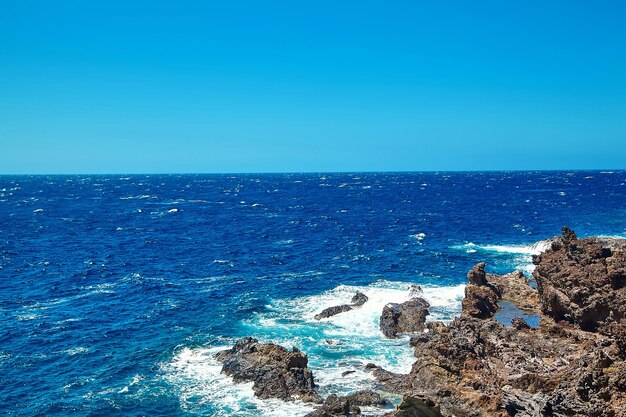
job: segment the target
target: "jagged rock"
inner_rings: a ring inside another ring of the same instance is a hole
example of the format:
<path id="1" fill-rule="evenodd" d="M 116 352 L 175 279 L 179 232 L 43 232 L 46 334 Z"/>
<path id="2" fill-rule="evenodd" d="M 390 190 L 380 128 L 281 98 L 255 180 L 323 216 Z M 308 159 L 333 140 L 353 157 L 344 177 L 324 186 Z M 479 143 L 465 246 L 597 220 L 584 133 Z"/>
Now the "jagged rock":
<path id="1" fill-rule="evenodd" d="M 544 286 L 539 291 L 531 287 L 520 272 L 500 276 L 484 273 L 484 265 L 478 265 L 470 271 L 468 287 L 479 290 L 466 292 L 462 315 L 446 325 L 435 322 L 427 323 L 428 331 L 412 337 L 411 342 L 417 359 L 408 375 L 395 374 L 376 367 L 371 372 L 383 386 L 389 390 L 424 399 L 439 407 L 443 416 L 481 417 L 486 416 L 504 417 L 593 416 L 626 417 L 626 325 L 622 308 L 626 305 L 626 291 L 622 281 L 626 243 L 595 238 L 579 239 L 567 229 L 563 236 L 549 240 L 551 247 L 534 260 L 538 267 L 534 278 Z M 523 320 L 514 319 L 510 328 L 491 317 L 500 300 L 504 300 L 539 317 L 541 326 L 530 331 Z M 494 308 L 484 309 L 476 301 L 484 294 Z M 598 320 L 600 301 L 606 304 L 608 313 Z M 548 294 L 548 287 L 560 297 L 556 302 Z M 558 315 L 565 311 L 569 316 Z"/>
<path id="2" fill-rule="evenodd" d="M 305 416 L 306 417 L 341 417 L 353 415 L 361 415 L 361 410 L 356 405 L 352 405 L 350 401 L 345 397 L 340 397 L 334 394 L 330 394 L 326 399 L 321 407 Z"/>
<path id="3" fill-rule="evenodd" d="M 363 390 L 347 396 L 338 396 L 334 394 L 329 395 L 321 406 L 316 410 L 306 415 L 306 417 L 334 417 L 354 415 L 360 415 L 361 411 L 359 406 L 383 407 L 390 403 L 379 394 L 369 390 Z"/>
<path id="4" fill-rule="evenodd" d="M 436 407 L 429 406 L 425 400 L 412 396 L 406 396 L 398 407 L 397 412 L 393 415 L 397 417 L 443 417 L 439 411 Z"/>
<path id="5" fill-rule="evenodd" d="M 485 270 L 485 263 L 479 263 L 468 272 L 467 277 L 469 281 L 465 289 L 465 297 L 462 303 L 462 315 L 480 318 L 485 318 L 492 317 L 496 312 L 498 308 L 498 302 L 500 295 L 498 289 L 487 281 Z"/>
<path id="6" fill-rule="evenodd" d="M 313 317 L 318 320 L 331 317 L 338 314 L 353 310 L 355 308 L 360 307 L 368 301 L 368 297 L 364 294 L 360 292 L 358 292 L 352 297 L 351 304 L 347 304 L 336 306 L 330 307 L 325 309 Z"/>
<path id="7" fill-rule="evenodd" d="M 360 292 L 358 292 L 352 297 L 351 302 L 354 306 L 361 306 L 364 304 L 368 301 L 368 297 L 364 294 Z"/>
<path id="8" fill-rule="evenodd" d="M 615 241 L 609 245 L 606 240 L 594 238 L 579 239 L 571 229 L 564 227 L 561 239 L 553 243 L 551 249 L 533 258 L 536 268 L 533 275 L 536 280 L 543 312 L 557 321 L 566 321 L 586 330 L 593 331 L 614 322 L 619 323 L 626 320 L 626 251 L 614 249 L 626 244 Z"/>
<path id="9" fill-rule="evenodd" d="M 353 309 L 354 308 L 350 305 L 344 304 L 346 305 L 342 305 L 330 307 L 323 310 L 318 314 L 313 317 L 317 320 L 322 320 L 320 319 L 331 317 L 338 314 L 349 311 Z"/>
<path id="10" fill-rule="evenodd" d="M 529 329 L 532 327 L 526 323 L 526 321 L 519 317 L 517 317 L 513 319 L 511 324 L 514 329 L 521 330 Z"/>
<path id="11" fill-rule="evenodd" d="M 233 348 L 218 353 L 214 356 L 223 364 L 222 373 L 232 377 L 235 382 L 252 381 L 255 395 L 262 399 L 275 398 L 286 400 L 300 399 L 309 402 L 317 402 L 321 400 L 315 389 L 315 385 L 312 371 L 307 367 L 308 359 L 306 355 L 294 347 L 291 351 L 279 345 L 259 343 L 257 339 L 246 337 L 237 341 Z"/>
<path id="12" fill-rule="evenodd" d="M 411 297 L 415 297 L 419 296 L 423 294 L 423 290 L 421 287 L 421 286 L 415 284 L 411 284 L 409 288 L 409 294 Z"/>
<path id="13" fill-rule="evenodd" d="M 365 406 L 382 407 L 388 405 L 389 401 L 382 397 L 380 394 L 370 390 L 362 390 L 354 393 L 346 397 L 354 404 L 360 406 Z"/>
<path id="14" fill-rule="evenodd" d="M 429 315 L 428 309 L 429 305 L 427 301 L 422 298 L 417 297 L 401 304 L 393 303 L 387 304 L 384 308 L 380 318 L 379 326 L 383 334 L 389 338 L 394 338 L 400 333 L 412 333 L 424 330 L 425 326 L 426 316 Z"/>
<path id="15" fill-rule="evenodd" d="M 488 284 L 486 279 L 485 266 L 487 265 L 483 262 L 477 264 L 468 272 L 467 276 L 469 283 L 475 285 L 480 286 L 484 286 Z"/>

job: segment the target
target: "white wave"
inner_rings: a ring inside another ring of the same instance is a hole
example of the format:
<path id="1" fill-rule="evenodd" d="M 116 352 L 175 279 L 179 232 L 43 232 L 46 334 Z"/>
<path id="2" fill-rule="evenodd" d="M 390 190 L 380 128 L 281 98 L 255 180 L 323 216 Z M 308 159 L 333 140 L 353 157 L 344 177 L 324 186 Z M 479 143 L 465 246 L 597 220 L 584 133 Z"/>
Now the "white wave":
<path id="1" fill-rule="evenodd" d="M 212 355 L 228 347 L 200 348 L 192 348 L 185 347 L 175 354 L 172 361 L 163 365 L 166 380 L 171 383 L 176 390 L 182 407 L 186 411 L 205 410 L 210 407 L 212 416 L 243 416 L 291 417 L 302 416 L 313 410 L 312 406 L 299 401 L 289 402 L 284 402 L 280 400 L 262 400 L 254 396 L 253 383 L 234 383 L 231 378 L 221 374 L 221 365 Z"/>
<path id="2" fill-rule="evenodd" d="M 453 246 L 452 249 L 464 250 L 468 253 L 474 253 L 480 251 L 489 252 L 532 255 L 541 253 L 541 247 L 536 246 L 539 242 L 534 245 L 480 245 L 470 242 L 465 244 Z"/>
<path id="3" fill-rule="evenodd" d="M 91 348 L 89 347 L 77 347 L 75 348 L 71 348 L 64 351 L 64 353 L 70 356 L 73 356 L 77 354 L 87 353 L 91 351 Z"/>
<path id="4" fill-rule="evenodd" d="M 362 364 L 373 362 L 395 372 L 408 372 L 414 361 L 413 353 L 407 342 L 408 338 L 393 340 L 385 338 L 380 331 L 379 326 L 380 315 L 385 305 L 391 302 L 401 303 L 415 296 L 414 283 L 404 282 L 378 281 L 366 286 L 356 286 L 342 285 L 321 294 L 296 298 L 289 300 L 277 300 L 272 303 L 273 316 L 268 317 L 261 314 L 257 317 L 259 330 L 272 330 L 267 327 L 276 326 L 277 333 L 286 333 L 287 340 L 293 342 L 294 336 L 301 338 L 303 345 L 311 344 L 306 336 L 313 338 L 316 349 L 321 349 L 322 356 L 326 354 L 334 359 L 336 351 L 345 351 L 349 358 Z M 423 285 L 421 295 L 431 303 L 429 320 L 449 321 L 460 312 L 465 285 L 447 287 L 431 285 Z M 362 306 L 326 319 L 317 320 L 313 317 L 325 308 L 348 303 L 356 292 L 361 292 L 368 296 L 368 301 Z M 321 369 L 316 373 L 321 381 L 337 379 L 331 376 L 326 376 L 324 372 L 332 372 L 337 367 L 336 360 L 327 361 L 323 358 L 311 357 L 312 363 Z M 338 343 L 330 346 L 325 340 L 334 340 Z M 354 390 L 361 387 L 353 385 Z M 271 323 L 268 319 L 276 320 Z M 340 371 L 355 369 L 349 368 Z"/>
<path id="5" fill-rule="evenodd" d="M 417 233 L 409 236 L 419 241 L 421 241 L 426 237 L 425 233 Z"/>
<path id="6" fill-rule="evenodd" d="M 130 196 L 120 197 L 121 200 L 142 199 L 146 199 L 157 198 L 156 196 L 148 195 L 138 195 L 136 196 Z"/>
<path id="7" fill-rule="evenodd" d="M 365 286 L 342 285 L 319 294 L 289 299 L 273 300 L 262 313 L 258 313 L 241 324 L 248 328 L 249 334 L 264 342 L 273 342 L 289 348 L 294 346 L 306 352 L 322 397 L 331 393 L 346 394 L 362 389 L 371 388 L 374 383 L 373 376 L 363 368 L 366 364 L 372 362 L 393 372 L 408 373 L 415 361 L 407 336 L 396 339 L 386 339 L 379 330 L 379 316 L 387 303 L 407 301 L 416 294 L 415 284 L 408 282 L 394 282 L 381 280 Z M 175 354 L 171 362 L 164 365 L 166 378 L 177 390 L 181 405 L 185 410 L 205 412 L 208 407 L 215 416 L 302 416 L 313 409 L 309 404 L 257 399 L 254 395 L 251 383 L 234 384 L 232 379 L 221 374 L 221 364 L 213 358 L 213 354 L 227 347 L 205 348 L 194 348 L 184 347 Z M 459 313 L 465 285 L 449 286 L 423 285 L 419 294 L 431 303 L 429 320 L 449 321 Z M 370 298 L 362 307 L 319 321 L 314 319 L 315 314 L 327 307 L 348 303 L 356 292 L 362 292 Z M 368 409 L 369 416 L 381 414 L 386 410 Z"/>

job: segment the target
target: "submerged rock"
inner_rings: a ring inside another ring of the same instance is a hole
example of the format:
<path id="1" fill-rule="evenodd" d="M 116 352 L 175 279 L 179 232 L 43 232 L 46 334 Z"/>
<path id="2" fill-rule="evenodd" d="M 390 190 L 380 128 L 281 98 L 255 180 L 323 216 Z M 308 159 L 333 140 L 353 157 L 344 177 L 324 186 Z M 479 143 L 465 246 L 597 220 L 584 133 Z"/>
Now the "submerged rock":
<path id="1" fill-rule="evenodd" d="M 368 297 L 364 294 L 360 292 L 358 292 L 352 297 L 351 302 L 353 304 L 347 304 L 336 306 L 330 307 L 325 309 L 313 317 L 318 320 L 331 317 L 338 314 L 353 310 L 355 308 L 360 307 L 368 301 Z"/>
<path id="2" fill-rule="evenodd" d="M 317 320 L 320 320 L 324 318 L 328 318 L 333 316 L 344 312 L 351 311 L 353 308 L 353 306 L 345 304 L 346 305 L 342 305 L 330 307 L 323 310 L 318 314 L 313 317 Z"/>
<path id="3" fill-rule="evenodd" d="M 361 306 L 364 304 L 368 301 L 368 297 L 364 294 L 360 292 L 358 292 L 352 297 L 351 302 L 354 306 Z"/>
<path id="4" fill-rule="evenodd" d="M 315 389 L 315 385 L 312 371 L 307 367 L 308 359 L 306 355 L 295 348 L 289 350 L 281 346 L 270 343 L 266 344 L 259 343 L 257 339 L 247 337 L 237 341 L 233 348 L 218 353 L 214 356 L 223 364 L 222 373 L 232 377 L 235 382 L 252 381 L 255 395 L 262 399 L 275 398 L 286 400 L 298 399 L 309 402 L 320 402 L 321 400 Z"/>
<path id="5" fill-rule="evenodd" d="M 400 304 L 394 303 L 387 304 L 383 309 L 380 319 L 379 324 L 381 332 L 388 338 L 394 338 L 400 333 L 412 333 L 424 331 L 426 318 L 429 315 L 428 308 L 430 306 L 428 302 L 422 298 L 416 297 L 408 301 Z"/>

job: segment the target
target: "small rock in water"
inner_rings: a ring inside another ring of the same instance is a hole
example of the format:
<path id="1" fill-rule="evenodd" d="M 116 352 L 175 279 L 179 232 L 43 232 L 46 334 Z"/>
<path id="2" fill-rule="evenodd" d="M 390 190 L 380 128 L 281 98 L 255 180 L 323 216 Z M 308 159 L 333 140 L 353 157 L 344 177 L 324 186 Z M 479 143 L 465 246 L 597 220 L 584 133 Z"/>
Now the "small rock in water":
<path id="1" fill-rule="evenodd" d="M 401 304 L 391 303 L 385 306 L 381 315 L 379 323 L 380 329 L 385 336 L 389 338 L 394 338 L 400 333 L 413 333 L 423 331 L 425 327 L 426 316 L 429 315 L 428 309 L 429 303 L 422 298 L 417 297 Z"/>
<path id="2" fill-rule="evenodd" d="M 351 303 L 355 306 L 361 306 L 367 302 L 368 301 L 368 297 L 364 294 L 360 292 L 357 292 L 352 298 Z"/>

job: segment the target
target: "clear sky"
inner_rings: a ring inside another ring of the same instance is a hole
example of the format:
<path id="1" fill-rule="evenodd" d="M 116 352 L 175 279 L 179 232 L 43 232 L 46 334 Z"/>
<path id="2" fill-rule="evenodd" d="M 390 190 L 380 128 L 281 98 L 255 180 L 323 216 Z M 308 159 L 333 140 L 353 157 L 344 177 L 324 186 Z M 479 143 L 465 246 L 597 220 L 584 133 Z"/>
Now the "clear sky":
<path id="1" fill-rule="evenodd" d="M 0 0 L 0 173 L 96 173 L 473 170 L 492 169 L 626 169 L 626 1 L 614 1 L 324 1 L 76 1 Z"/>

